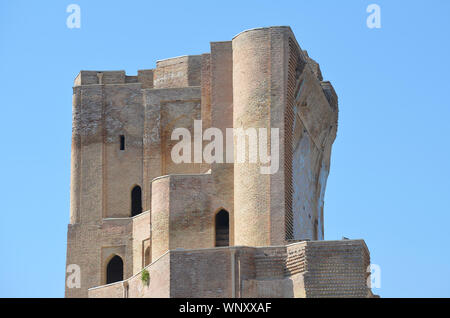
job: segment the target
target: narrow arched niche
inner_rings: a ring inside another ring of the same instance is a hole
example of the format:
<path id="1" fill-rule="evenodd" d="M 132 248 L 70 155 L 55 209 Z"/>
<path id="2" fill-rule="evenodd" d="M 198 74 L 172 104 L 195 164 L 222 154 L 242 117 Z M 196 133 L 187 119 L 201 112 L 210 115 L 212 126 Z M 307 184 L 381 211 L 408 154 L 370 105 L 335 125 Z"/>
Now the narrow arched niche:
<path id="1" fill-rule="evenodd" d="M 215 245 L 216 247 L 225 246 L 229 246 L 229 214 L 226 210 L 222 209 L 216 214 L 215 219 Z"/>
<path id="2" fill-rule="evenodd" d="M 135 216 L 141 213 L 142 211 L 142 194 L 141 187 L 137 185 L 132 189 L 131 194 L 131 216 Z"/>
<path id="3" fill-rule="evenodd" d="M 123 279 L 123 262 L 121 257 L 117 255 L 113 256 L 107 265 L 106 272 L 106 283 L 108 284 L 120 281 L 124 280 Z"/>
<path id="4" fill-rule="evenodd" d="M 144 256 L 144 266 L 146 266 L 150 264 L 150 247 L 148 247 L 145 249 Z"/>

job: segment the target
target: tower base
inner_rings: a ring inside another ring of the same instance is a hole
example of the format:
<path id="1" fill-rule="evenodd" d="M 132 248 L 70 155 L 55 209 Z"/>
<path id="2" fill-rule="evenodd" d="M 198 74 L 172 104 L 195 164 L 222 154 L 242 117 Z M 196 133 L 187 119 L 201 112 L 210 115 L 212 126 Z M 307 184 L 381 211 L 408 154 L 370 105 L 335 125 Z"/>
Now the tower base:
<path id="1" fill-rule="evenodd" d="M 148 281 L 142 281 L 142 273 L 137 274 L 126 280 L 107 285 L 91 288 L 88 292 L 89 297 L 107 297 L 128 298 L 155 297 L 197 298 L 210 297 L 224 298 L 269 297 L 299 298 L 306 297 L 374 297 L 366 281 L 371 273 L 367 271 L 370 264 L 370 255 L 364 240 L 343 240 L 341 241 L 304 241 L 282 246 L 258 247 L 235 246 L 188 250 L 169 250 L 142 270 L 150 272 Z"/>

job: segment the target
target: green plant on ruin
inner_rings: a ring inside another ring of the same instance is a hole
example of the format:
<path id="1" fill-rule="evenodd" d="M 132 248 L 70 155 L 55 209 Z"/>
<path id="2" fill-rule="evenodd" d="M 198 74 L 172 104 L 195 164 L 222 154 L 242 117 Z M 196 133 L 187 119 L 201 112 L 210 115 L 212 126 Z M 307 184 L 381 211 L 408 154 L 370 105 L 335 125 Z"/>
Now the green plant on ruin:
<path id="1" fill-rule="evenodd" d="M 150 276 L 148 270 L 144 268 L 141 273 L 141 279 L 142 283 L 148 286 L 150 278 Z"/>

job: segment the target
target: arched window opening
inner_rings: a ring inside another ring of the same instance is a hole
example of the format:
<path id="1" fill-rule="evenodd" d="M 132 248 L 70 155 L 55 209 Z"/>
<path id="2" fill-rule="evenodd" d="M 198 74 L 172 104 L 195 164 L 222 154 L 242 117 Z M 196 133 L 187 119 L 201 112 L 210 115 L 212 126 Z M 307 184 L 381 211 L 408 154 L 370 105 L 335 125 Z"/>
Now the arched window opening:
<path id="1" fill-rule="evenodd" d="M 147 247 L 144 254 L 144 267 L 150 264 L 150 247 Z"/>
<path id="2" fill-rule="evenodd" d="M 116 282 L 124 280 L 123 279 L 123 262 L 121 258 L 119 256 L 115 255 L 109 262 L 107 266 L 107 275 L 106 283 L 108 284 Z"/>
<path id="3" fill-rule="evenodd" d="M 215 231 L 216 235 L 215 240 L 215 245 L 216 247 L 225 246 L 229 246 L 229 213 L 225 210 L 222 209 L 216 214 L 215 219 Z"/>
<path id="4" fill-rule="evenodd" d="M 131 196 L 131 216 L 135 216 L 141 213 L 142 211 L 142 205 L 141 192 L 141 188 L 140 186 L 136 186 L 132 189 Z"/>

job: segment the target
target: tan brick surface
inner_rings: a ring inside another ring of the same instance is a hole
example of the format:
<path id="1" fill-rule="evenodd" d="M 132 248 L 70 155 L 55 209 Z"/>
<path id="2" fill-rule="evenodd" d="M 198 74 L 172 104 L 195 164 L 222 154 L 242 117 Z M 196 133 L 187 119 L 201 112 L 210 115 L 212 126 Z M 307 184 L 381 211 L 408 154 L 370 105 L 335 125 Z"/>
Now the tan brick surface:
<path id="1" fill-rule="evenodd" d="M 338 106 L 337 95 L 330 82 L 324 81 L 319 65 L 301 49 L 289 27 L 270 27 L 243 31 L 230 41 L 211 42 L 211 52 L 200 55 L 184 56 L 157 61 L 155 69 L 139 70 L 136 76 L 127 76 L 124 71 L 81 71 L 75 79 L 73 90 L 73 132 L 72 136 L 70 222 L 68 227 L 67 264 L 78 264 L 81 269 L 81 288 L 66 288 L 66 297 L 322 297 L 336 296 L 363 297 L 371 294 L 365 285 L 369 254 L 363 241 L 324 241 L 324 196 L 330 164 L 331 150 L 337 132 Z M 227 128 L 278 128 L 280 133 L 279 171 L 272 175 L 260 174 L 260 163 L 244 163 L 173 163 L 171 156 L 172 147 L 178 142 L 170 139 L 174 128 L 187 128 L 194 136 L 194 120 L 202 119 L 204 130 L 210 127 L 219 128 L 225 138 Z M 229 248 L 215 248 L 215 214 L 223 208 L 229 213 Z M 105 286 L 107 262 L 115 255 L 121 256 L 124 264 L 124 281 Z M 131 218 L 131 189 L 137 185 L 141 187 L 143 213 Z M 148 287 L 141 282 L 141 271 L 144 266 L 150 271 L 150 281 Z M 120 135 L 125 136 L 125 150 L 120 149 Z"/>

